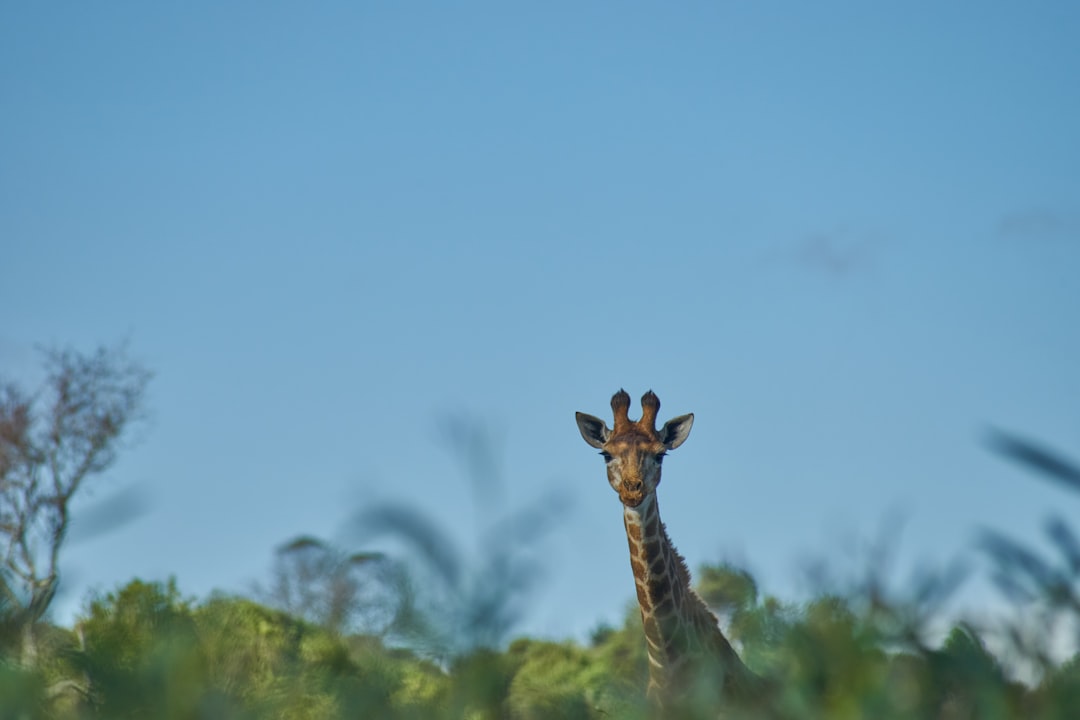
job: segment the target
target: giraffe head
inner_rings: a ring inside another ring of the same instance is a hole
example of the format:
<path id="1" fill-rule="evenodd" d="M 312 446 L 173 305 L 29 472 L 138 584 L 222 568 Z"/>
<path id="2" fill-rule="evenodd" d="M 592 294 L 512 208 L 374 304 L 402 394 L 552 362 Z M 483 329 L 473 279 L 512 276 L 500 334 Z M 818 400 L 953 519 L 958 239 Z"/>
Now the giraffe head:
<path id="1" fill-rule="evenodd" d="M 636 421 L 631 421 L 628 416 L 631 397 L 622 389 L 612 397 L 611 404 L 614 414 L 614 429 L 610 429 L 602 419 L 580 412 L 576 413 L 577 424 L 586 443 L 600 450 L 606 463 L 609 482 L 626 507 L 637 507 L 655 490 L 660 481 L 662 460 L 667 451 L 677 448 L 687 439 L 693 423 L 693 414 L 682 415 L 666 422 L 659 431 L 655 426 L 660 401 L 650 389 L 641 399 L 642 417 Z"/>

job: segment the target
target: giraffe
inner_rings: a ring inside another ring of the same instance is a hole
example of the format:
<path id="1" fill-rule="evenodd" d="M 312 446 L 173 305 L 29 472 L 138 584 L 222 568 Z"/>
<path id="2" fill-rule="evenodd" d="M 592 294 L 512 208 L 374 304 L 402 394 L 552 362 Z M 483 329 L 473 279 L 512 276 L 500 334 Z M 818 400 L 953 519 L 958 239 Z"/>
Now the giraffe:
<path id="1" fill-rule="evenodd" d="M 704 701 L 711 705 L 759 703 L 764 682 L 744 665 L 718 626 L 718 621 L 693 589 L 686 562 L 673 546 L 659 515 L 656 490 L 661 478 L 661 464 L 666 453 L 685 443 L 695 418 L 692 413 L 670 419 L 659 431 L 654 427 L 661 402 L 651 390 L 641 398 L 642 416 L 637 422 L 629 420 L 630 396 L 622 389 L 611 398 L 615 429 L 609 429 L 603 419 L 576 412 L 577 425 L 586 443 L 600 450 L 607 467 L 608 481 L 621 500 L 633 574 L 646 640 L 649 666 L 648 699 L 659 715 L 680 714 L 680 708 Z"/>

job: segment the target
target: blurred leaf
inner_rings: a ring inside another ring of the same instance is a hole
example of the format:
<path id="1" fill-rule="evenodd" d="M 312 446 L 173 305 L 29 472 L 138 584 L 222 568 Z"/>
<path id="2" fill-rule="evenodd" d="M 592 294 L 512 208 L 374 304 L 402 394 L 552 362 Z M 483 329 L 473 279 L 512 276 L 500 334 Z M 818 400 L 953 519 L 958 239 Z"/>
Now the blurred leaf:
<path id="1" fill-rule="evenodd" d="M 1059 517 L 1053 516 L 1046 521 L 1046 531 L 1048 536 L 1061 552 L 1065 558 L 1073 578 L 1080 576 L 1080 541 L 1065 522 Z"/>
<path id="2" fill-rule="evenodd" d="M 956 559 L 943 570 L 935 571 L 925 568 L 919 568 L 915 570 L 912 584 L 915 589 L 911 597 L 916 606 L 923 607 L 933 611 L 940 609 L 955 593 L 967 579 L 970 573 L 969 566 L 962 560 Z"/>
<path id="3" fill-rule="evenodd" d="M 360 511 L 353 516 L 351 523 L 352 535 L 361 543 L 383 534 L 388 534 L 407 540 L 418 553 L 419 557 L 429 569 L 438 575 L 449 588 L 456 589 L 460 587 L 462 573 L 461 554 L 449 536 L 432 519 L 413 507 L 402 503 L 382 503 Z"/>
<path id="4" fill-rule="evenodd" d="M 980 545 L 996 563 L 997 567 L 994 578 L 1003 592 L 1014 599 L 1039 598 L 1047 601 L 1052 606 L 1075 606 L 1078 602 L 1068 575 L 1060 569 L 1054 567 L 1026 547 L 994 531 L 986 530 L 981 534 Z"/>
<path id="5" fill-rule="evenodd" d="M 146 490 L 132 486 L 119 491 L 88 506 L 82 507 L 71 523 L 71 530 L 68 535 L 69 542 L 74 543 L 84 542 L 114 531 L 137 519 L 149 510 L 150 504 Z"/>
<path id="6" fill-rule="evenodd" d="M 442 418 L 437 427 L 440 440 L 461 463 L 467 480 L 472 486 L 475 504 L 481 507 L 494 507 L 499 505 L 503 498 L 503 488 L 499 466 L 498 450 L 500 445 L 497 434 L 490 425 L 476 418 L 461 413 Z"/>
<path id="7" fill-rule="evenodd" d="M 1025 465 L 1063 484 L 1070 489 L 1080 492 L 1080 467 L 1056 452 L 1040 446 L 1032 442 L 1003 431 L 991 429 L 988 439 L 989 446 L 997 452 L 1015 461 Z"/>
<path id="8" fill-rule="evenodd" d="M 983 530 L 979 543 L 984 550 L 996 561 L 1001 569 L 1013 573 L 1019 573 L 1028 577 L 1038 585 L 1043 586 L 1052 582 L 1054 572 L 1046 563 L 1033 552 L 1022 545 L 993 530 Z"/>

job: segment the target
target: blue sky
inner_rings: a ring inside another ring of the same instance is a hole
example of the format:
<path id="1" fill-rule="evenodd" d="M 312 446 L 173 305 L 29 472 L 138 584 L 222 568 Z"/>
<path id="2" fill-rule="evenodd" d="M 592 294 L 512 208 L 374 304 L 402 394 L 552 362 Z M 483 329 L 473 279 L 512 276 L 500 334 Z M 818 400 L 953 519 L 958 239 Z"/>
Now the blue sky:
<path id="1" fill-rule="evenodd" d="M 4 5 L 0 22 L 0 370 L 29 384 L 39 378 L 35 344 L 69 344 L 83 349 L 129 337 L 132 353 L 157 372 L 150 394 L 154 422 L 87 501 L 139 488 L 147 510 L 126 526 L 70 547 L 61 616 L 74 610 L 88 588 L 175 574 L 183 591 L 240 590 L 267 577 L 275 545 L 301 532 L 338 539 L 351 512 L 382 500 L 408 499 L 447 525 L 466 547 L 486 521 L 438 431 L 443 418 L 463 415 L 485 423 L 497 437 L 508 508 L 561 492 L 572 508 L 537 550 L 549 572 L 522 630 L 563 637 L 620 617 L 633 592 L 617 498 L 606 485 L 601 459 L 579 439 L 572 412 L 606 415 L 613 391 L 658 392 L 664 417 L 695 412 L 692 437 L 666 464 L 660 504 L 673 540 L 692 565 L 729 557 L 748 564 L 769 592 L 797 593 L 799 569 L 813 553 L 836 555 L 875 535 L 894 512 L 907 518 L 899 545 L 907 561 L 937 563 L 969 550 L 975 530 L 988 525 L 1031 539 L 1048 511 L 1076 514 L 1075 500 L 986 452 L 984 430 L 1000 426 L 1080 456 L 1080 281 L 1080 10 L 1071 2 L 849 3 L 326 3 Z"/>

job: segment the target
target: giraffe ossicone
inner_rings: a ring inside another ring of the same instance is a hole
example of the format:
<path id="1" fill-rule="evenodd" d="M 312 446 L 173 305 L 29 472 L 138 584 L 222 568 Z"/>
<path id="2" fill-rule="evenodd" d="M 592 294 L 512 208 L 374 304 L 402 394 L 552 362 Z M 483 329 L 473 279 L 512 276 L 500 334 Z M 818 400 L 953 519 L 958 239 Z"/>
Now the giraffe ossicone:
<path id="1" fill-rule="evenodd" d="M 642 416 L 636 421 L 629 420 L 630 396 L 622 389 L 611 398 L 615 428 L 608 429 L 606 422 L 594 416 L 578 412 L 575 417 L 582 436 L 589 445 L 600 450 L 606 464 L 608 480 L 622 502 L 631 563 L 646 640 L 649 663 L 648 697 L 661 713 L 677 710 L 687 702 L 756 702 L 762 690 L 762 681 L 744 665 L 722 632 L 716 618 L 692 588 L 690 574 L 682 556 L 675 549 L 660 518 L 656 494 L 665 453 L 680 446 L 687 439 L 693 424 L 693 413 L 672 418 L 657 431 L 656 420 L 661 403 L 651 389 L 641 398 Z"/>

